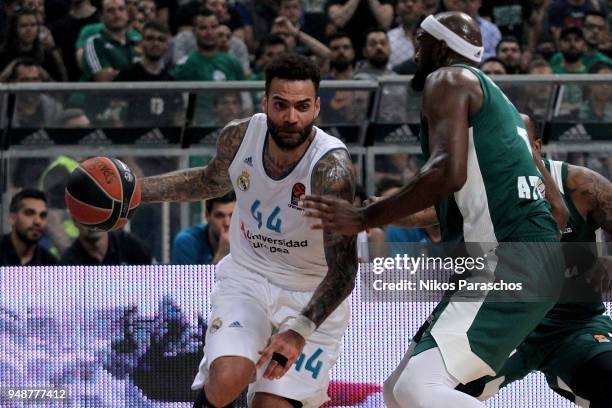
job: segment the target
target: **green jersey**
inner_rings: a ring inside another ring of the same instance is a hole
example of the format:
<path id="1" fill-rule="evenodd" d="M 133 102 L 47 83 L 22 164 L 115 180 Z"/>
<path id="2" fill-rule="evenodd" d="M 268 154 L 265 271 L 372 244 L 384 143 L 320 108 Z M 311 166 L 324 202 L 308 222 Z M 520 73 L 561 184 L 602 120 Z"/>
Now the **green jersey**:
<path id="1" fill-rule="evenodd" d="M 78 49 L 84 48 L 86 43 L 87 39 L 95 35 L 102 33 L 105 29 L 104 23 L 95 23 L 84 26 L 81 30 L 76 41 L 75 48 Z M 139 44 L 142 39 L 142 35 L 136 30 L 131 28 L 125 33 L 128 39 L 135 44 Z"/>
<path id="2" fill-rule="evenodd" d="M 557 228 L 542 191 L 543 180 L 534 163 L 525 125 L 518 111 L 499 88 L 481 70 L 465 65 L 455 65 L 468 69 L 479 79 L 483 93 L 482 108 L 469 119 L 467 170 L 467 181 L 460 190 L 440 201 L 436 206 L 444 242 L 481 242 L 520 241 L 524 238 L 556 235 Z M 420 137 L 423 153 L 426 158 L 430 157 L 427 127 L 422 125 Z"/>
<path id="3" fill-rule="evenodd" d="M 581 298 L 593 296 L 593 302 L 583 302 L 559 303 L 548 313 L 547 318 L 558 320 L 562 322 L 569 320 L 580 320 L 591 316 L 603 314 L 606 310 L 600 295 L 593 291 L 583 279 L 574 279 L 575 275 L 579 276 L 585 273 L 587 268 L 591 265 L 597 255 L 597 249 L 595 243 L 596 237 L 595 232 L 599 227 L 593 223 L 589 217 L 585 219 L 577 209 L 573 201 L 567 184 L 568 172 L 568 163 L 544 159 L 544 164 L 551 175 L 564 200 L 566 206 L 569 212 L 569 217 L 567 226 L 561 238 L 562 242 L 572 243 L 572 246 L 566 247 L 566 282 L 563 295 L 566 299 L 579 294 Z"/>

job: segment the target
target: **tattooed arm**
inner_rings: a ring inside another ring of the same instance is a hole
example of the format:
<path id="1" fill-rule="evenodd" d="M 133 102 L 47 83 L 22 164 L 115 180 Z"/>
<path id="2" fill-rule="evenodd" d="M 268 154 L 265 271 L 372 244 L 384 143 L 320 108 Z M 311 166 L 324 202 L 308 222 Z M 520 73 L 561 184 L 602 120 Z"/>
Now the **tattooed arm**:
<path id="1" fill-rule="evenodd" d="M 348 296 L 354 288 L 357 269 L 356 235 L 346 236 L 324 229 L 324 249 L 329 271 L 326 276 L 316 289 L 311 299 L 302 314 L 319 326 Z M 333 150 L 325 155 L 314 168 L 311 187 L 313 194 L 324 196 L 334 196 L 352 203 L 355 190 L 355 182 L 352 170 L 352 164 L 349 154 L 344 150 Z"/>
<path id="2" fill-rule="evenodd" d="M 579 211 L 583 216 L 592 218 L 594 222 L 608 233 L 612 233 L 612 183 L 604 177 L 597 173 L 587 168 L 578 166 L 569 165 L 567 181 L 572 200 Z"/>
<path id="3" fill-rule="evenodd" d="M 259 352 L 261 356 L 256 365 L 258 369 L 271 360 L 262 376 L 268 379 L 277 379 L 282 377 L 299 358 L 305 343 L 305 337 L 314 330 L 314 326 L 319 326 L 346 298 L 354 288 L 357 269 L 356 235 L 346 236 L 334 233 L 328 230 L 324 230 L 324 248 L 329 272 L 315 290 L 309 302 L 300 315 L 289 328 L 272 336 L 266 348 Z M 351 202 L 354 198 L 355 184 L 350 157 L 345 150 L 335 150 L 326 154 L 315 166 L 312 176 L 312 189 L 314 194 L 329 195 Z M 303 331 L 306 326 L 310 326 Z"/>
<path id="4" fill-rule="evenodd" d="M 232 190 L 232 184 L 228 173 L 229 167 L 238 150 L 250 119 L 243 119 L 230 122 L 220 133 L 217 144 L 216 156 L 212 158 L 206 167 L 200 167 L 177 171 L 141 179 L 142 197 L 142 202 L 183 201 L 197 201 L 220 196 Z"/>

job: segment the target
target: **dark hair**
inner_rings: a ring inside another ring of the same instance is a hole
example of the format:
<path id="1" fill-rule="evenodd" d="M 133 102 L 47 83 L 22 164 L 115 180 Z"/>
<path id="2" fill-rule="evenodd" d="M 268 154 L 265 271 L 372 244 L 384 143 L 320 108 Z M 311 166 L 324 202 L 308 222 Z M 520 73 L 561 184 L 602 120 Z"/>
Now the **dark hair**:
<path id="1" fill-rule="evenodd" d="M 514 36 L 505 36 L 501 38 L 501 39 L 498 43 L 495 49 L 497 55 L 497 53 L 498 53 L 502 43 L 514 43 L 518 45 L 520 51 L 522 51 L 522 47 L 520 43 L 516 37 Z"/>
<path id="2" fill-rule="evenodd" d="M 285 54 L 270 62 L 265 68 L 265 91 L 267 95 L 273 79 L 296 80 L 311 80 L 315 88 L 315 94 L 318 93 L 320 78 L 320 72 L 318 67 L 309 58 L 295 54 Z"/>
<path id="3" fill-rule="evenodd" d="M 535 68 L 544 67 L 551 67 L 550 63 L 545 59 L 541 57 L 536 57 L 538 58 L 535 58 L 529 63 L 528 68 L 528 72 Z"/>
<path id="4" fill-rule="evenodd" d="M 598 61 L 591 65 L 588 70 L 588 73 L 593 74 L 597 74 L 600 70 L 605 69 L 607 69 L 612 70 L 612 65 L 604 61 Z"/>
<path id="5" fill-rule="evenodd" d="M 370 28 L 366 33 L 364 37 L 364 47 L 366 46 L 369 35 L 373 33 L 382 32 L 388 39 L 388 34 L 386 30 L 381 27 L 373 27 L 375 28 Z"/>
<path id="6" fill-rule="evenodd" d="M 376 196 L 382 196 L 382 194 L 392 188 L 397 188 L 395 187 L 401 188 L 404 184 L 399 180 L 394 178 L 386 177 L 385 177 L 380 179 L 376 186 L 376 193 L 375 191 Z"/>
<path id="7" fill-rule="evenodd" d="M 27 57 L 16 59 L 14 64 L 7 79 L 8 82 L 15 82 L 17 78 L 18 67 L 36 67 L 42 71 L 43 69 L 39 62 L 33 58 Z"/>
<path id="8" fill-rule="evenodd" d="M 19 43 L 18 39 L 17 28 L 19 20 L 22 16 L 30 15 L 31 16 L 38 17 L 38 12 L 36 9 L 29 7 L 17 8 L 9 18 L 5 34 L 5 39 L 1 49 L 6 52 L 7 51 L 12 54 L 19 54 L 18 43 Z M 39 41 L 38 34 L 34 40 L 32 49 L 36 59 L 42 62 L 44 57 L 44 53 Z"/>
<path id="9" fill-rule="evenodd" d="M 152 20 L 154 21 L 149 21 L 144 24 L 142 31 L 144 34 L 144 31 L 149 30 L 155 30 L 165 34 L 169 34 L 170 32 L 168 28 L 165 24 L 161 23 L 158 21 Z"/>
<path id="10" fill-rule="evenodd" d="M 258 47 L 255 54 L 255 58 L 258 59 L 264 54 L 266 47 L 276 45 L 284 45 L 286 52 L 288 49 L 287 45 L 284 39 L 280 36 L 276 34 L 268 34 L 262 41 Z"/>
<path id="11" fill-rule="evenodd" d="M 496 57 L 489 57 L 480 64 L 480 67 L 484 66 L 487 63 L 491 62 L 495 62 L 500 64 L 504 66 L 505 67 L 504 63 L 498 58 Z"/>
<path id="12" fill-rule="evenodd" d="M 327 41 L 326 42 L 328 46 L 333 41 L 342 38 L 347 38 L 351 41 L 351 45 L 353 42 L 350 36 L 346 32 L 342 31 L 336 31 L 327 37 Z"/>
<path id="13" fill-rule="evenodd" d="M 45 193 L 40 190 L 32 188 L 24 188 L 13 196 L 10 203 L 9 208 L 9 213 L 15 213 L 19 211 L 20 207 L 22 201 L 29 198 L 41 200 L 47 203 L 47 199 Z"/>
<path id="14" fill-rule="evenodd" d="M 234 192 L 235 191 L 232 191 L 222 196 L 206 200 L 205 204 L 206 210 L 206 214 L 210 214 L 213 210 L 215 204 L 224 204 L 231 203 L 236 201 L 236 196 Z"/>
<path id="15" fill-rule="evenodd" d="M 212 16 L 217 17 L 216 14 L 209 9 L 205 7 L 200 7 L 197 12 L 194 16 L 193 19 L 193 21 L 194 25 L 197 18 L 198 17 L 210 17 Z"/>

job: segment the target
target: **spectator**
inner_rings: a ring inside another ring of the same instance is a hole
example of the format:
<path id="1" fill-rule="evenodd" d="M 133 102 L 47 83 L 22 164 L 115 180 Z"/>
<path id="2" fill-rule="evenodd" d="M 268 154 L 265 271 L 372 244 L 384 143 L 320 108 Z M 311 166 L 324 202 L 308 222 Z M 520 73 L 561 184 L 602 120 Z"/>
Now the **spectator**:
<path id="1" fill-rule="evenodd" d="M 327 124 L 357 124 L 364 120 L 366 113 L 366 108 L 356 109 L 356 105 L 353 100 L 355 93 L 349 90 L 320 90 L 321 106 L 321 113 L 323 121 Z M 328 44 L 331 54 L 329 66 L 330 68 L 329 73 L 322 79 L 329 80 L 348 80 L 353 78 L 353 67 L 355 60 L 355 53 L 352 42 L 346 33 L 342 32 L 336 32 L 329 37 Z"/>
<path id="2" fill-rule="evenodd" d="M 423 7 L 422 0 L 398 0 L 396 7 L 396 15 L 400 24 L 395 28 L 389 31 L 388 34 L 391 51 L 390 58 L 390 63 L 392 67 L 396 66 L 405 61 L 412 58 L 414 54 L 414 47 L 413 36 L 416 29 L 420 23 L 423 16 Z"/>
<path id="3" fill-rule="evenodd" d="M 69 81 L 77 81 L 81 74 L 79 66 L 76 57 L 76 49 L 75 44 L 81 29 L 87 25 L 99 22 L 99 12 L 97 8 L 92 5 L 90 0 L 71 0 L 69 12 L 62 18 L 56 21 L 51 27 L 51 31 L 62 54 L 66 69 Z"/>
<path id="4" fill-rule="evenodd" d="M 149 250 L 143 242 L 134 235 L 122 230 L 109 232 L 91 229 L 75 221 L 75 224 L 79 232 L 79 236 L 69 248 L 62 254 L 60 263 L 64 265 L 148 265 L 153 263 L 153 259 Z"/>
<path id="5" fill-rule="evenodd" d="M 218 46 L 219 50 L 233 56 L 240 61 L 244 72 L 247 77 L 251 75 L 248 49 L 242 39 L 232 35 L 230 28 L 226 25 L 218 25 L 217 31 L 219 44 Z M 195 48 L 195 40 L 194 42 L 194 50 Z"/>
<path id="6" fill-rule="evenodd" d="M 188 81 L 209 81 L 244 80 L 245 76 L 241 64 L 236 58 L 218 50 L 218 42 L 217 29 L 219 25 L 217 16 L 207 9 L 201 9 L 194 20 L 194 31 L 198 48 L 178 62 L 177 66 L 173 69 L 172 74 L 177 80 Z M 210 95 L 201 95 L 197 98 L 195 120 L 198 125 L 211 126 L 215 121 L 212 111 L 212 99 Z"/>
<path id="7" fill-rule="evenodd" d="M 76 60 L 82 70 L 86 70 L 83 64 L 83 59 L 84 50 L 88 40 L 92 37 L 99 36 L 103 39 L 113 38 L 119 48 L 120 53 L 129 45 L 136 47 L 142 39 L 140 32 L 130 26 L 130 20 L 127 14 L 127 9 L 125 0 L 102 0 L 102 14 L 101 18 L 102 22 L 88 25 L 82 28 L 79 34 L 75 45 L 76 49 Z M 108 43 L 109 49 L 115 48 L 112 41 Z M 131 64 L 131 57 L 129 61 L 123 62 L 124 66 Z M 112 78 L 104 80 L 109 81 L 113 79 Z M 115 58 L 111 59 L 114 63 Z M 98 39 L 97 43 L 101 42 Z"/>
<path id="8" fill-rule="evenodd" d="M 481 66 L 481 70 L 487 75 L 503 75 L 507 74 L 506 68 L 503 62 L 499 58 L 493 57 L 484 61 Z"/>
<path id="9" fill-rule="evenodd" d="M 239 118 L 242 114 L 242 99 L 239 92 L 223 92 L 215 94 L 213 105 L 215 116 L 217 120 L 216 125 L 222 127 L 231 121 Z"/>
<path id="10" fill-rule="evenodd" d="M 549 19 L 550 29 L 553 34 L 556 43 L 560 44 L 561 33 L 563 28 L 572 26 L 583 27 L 583 22 L 587 12 L 592 11 L 598 11 L 606 15 L 608 14 L 605 0 L 554 0 L 549 11 Z"/>
<path id="11" fill-rule="evenodd" d="M 588 86 L 586 90 L 586 101 L 580 107 L 579 117 L 581 121 L 602 122 L 612 122 L 612 86 L 601 84 Z M 612 74 L 612 65 L 601 61 L 593 64 L 589 69 L 589 74 Z"/>
<path id="12" fill-rule="evenodd" d="M 471 16 L 478 24 L 481 32 L 484 51 L 482 58 L 482 60 L 495 56 L 496 47 L 501 39 L 501 33 L 498 27 L 490 21 L 483 18 L 479 15 L 479 10 L 482 4 L 482 0 L 445 0 L 444 2 L 445 8 L 449 11 L 461 11 Z"/>
<path id="13" fill-rule="evenodd" d="M 259 41 L 269 34 L 271 26 L 277 15 L 278 9 L 278 0 L 243 0 L 235 4 L 236 9 L 244 25 L 244 31 L 245 35 L 244 40 L 251 51 L 256 50 L 259 45 Z"/>
<path id="14" fill-rule="evenodd" d="M 385 257 L 387 253 L 386 243 L 385 245 L 386 236 L 385 231 L 381 228 L 378 227 L 374 228 L 369 228 L 365 231 L 361 231 L 357 236 L 357 251 L 358 261 L 367 263 L 378 257 Z M 357 185 L 355 189 L 355 197 L 352 204 L 356 207 L 364 206 L 364 202 L 368 199 L 365 189 L 361 185 Z"/>
<path id="15" fill-rule="evenodd" d="M 363 33 L 375 28 L 380 27 L 385 31 L 389 29 L 393 22 L 394 12 L 393 8 L 394 0 L 327 0 L 325 7 L 326 13 L 336 30 L 342 30 L 348 33 L 360 58 L 366 40 Z"/>
<path id="16" fill-rule="evenodd" d="M 178 125 L 184 117 L 183 101 L 180 94 L 165 93 L 151 91 L 144 93 L 130 95 L 126 102 L 125 122 L 131 126 L 142 127 L 165 127 Z M 129 82 L 147 81 L 151 82 L 162 81 L 173 81 L 174 79 L 169 70 L 164 64 L 162 59 L 169 47 L 169 31 L 167 27 L 156 21 L 150 21 L 144 25 L 142 46 L 143 52 L 143 58 L 126 69 L 121 71 L 115 80 Z"/>
<path id="17" fill-rule="evenodd" d="M 17 8 L 21 6 L 21 0 L 4 0 L 0 2 L 0 27 L 8 27 L 8 19 L 14 12 Z M 6 29 L 0 29 L 0 44 L 4 43 L 5 39 Z"/>
<path id="18" fill-rule="evenodd" d="M 371 29 L 366 36 L 366 42 L 363 51 L 364 60 L 359 61 L 355 70 L 354 79 L 374 79 L 380 76 L 392 74 L 389 66 L 390 48 L 389 39 L 387 33 L 382 29 Z"/>
<path id="19" fill-rule="evenodd" d="M 281 36 L 286 42 L 289 52 L 294 52 L 303 55 L 307 55 L 311 53 L 315 55 L 323 62 L 327 61 L 330 56 L 330 51 L 324 44 L 308 34 L 300 30 L 288 20 L 288 17 L 280 16 L 275 19 L 271 29 L 270 33 Z"/>
<path id="20" fill-rule="evenodd" d="M 553 74 L 552 68 L 549 62 L 542 58 L 536 58 L 530 62 L 527 73 L 531 75 L 549 75 Z"/>
<path id="21" fill-rule="evenodd" d="M 203 0 L 203 6 L 213 12 L 217 17 L 220 24 L 228 26 L 234 36 L 241 40 L 246 44 L 248 40 L 252 40 L 252 31 L 246 28 L 239 14 L 234 6 L 230 7 L 227 0 Z"/>
<path id="22" fill-rule="evenodd" d="M 480 14 L 494 22 L 501 32 L 502 36 L 511 36 L 517 38 L 520 44 L 524 43 L 523 26 L 523 21 L 526 17 L 526 10 L 528 1 L 522 0 L 483 0 L 480 10 Z"/>
<path id="23" fill-rule="evenodd" d="M 289 22 L 302 32 L 307 34 L 320 42 L 324 41 L 325 37 L 325 27 L 327 23 L 327 20 L 325 15 L 321 13 L 313 14 L 304 14 L 302 8 L 302 4 L 301 0 L 279 0 L 279 5 L 278 16 L 287 18 Z"/>
<path id="24" fill-rule="evenodd" d="M 125 0 L 102 0 L 102 21 L 104 25 L 104 31 L 87 39 L 81 65 L 83 73 L 81 81 L 113 81 L 121 70 L 126 70 L 137 58 L 134 48 L 136 44 L 127 34 L 128 28 L 128 20 Z"/>
<path id="25" fill-rule="evenodd" d="M 557 51 L 557 47 L 552 35 L 549 33 L 544 33 L 538 41 L 536 45 L 535 54 L 536 56 L 540 56 L 547 61 L 551 61 L 552 58 Z"/>
<path id="26" fill-rule="evenodd" d="M 412 243 L 429 244 L 433 242 L 426 229 L 420 228 L 406 228 L 388 224 L 385 228 L 386 239 L 384 240 L 388 243 L 389 251 L 388 257 L 394 255 L 408 252 L 419 253 L 421 252 L 415 248 L 406 248 L 405 243 Z M 403 183 L 397 179 L 387 178 L 382 178 L 377 185 L 376 194 L 377 197 L 387 197 L 393 194 L 403 187 Z M 403 243 L 405 245 L 397 245 Z"/>
<path id="27" fill-rule="evenodd" d="M 265 67 L 268 63 L 282 54 L 288 52 L 288 48 L 284 39 L 277 35 L 269 35 L 261 42 L 257 51 L 255 58 L 255 63 L 251 80 L 263 80 L 264 71 Z"/>
<path id="28" fill-rule="evenodd" d="M 441 7 L 440 6 L 440 0 L 422 0 L 423 8 L 423 16 L 427 16 L 431 14 L 435 14 L 439 12 Z"/>
<path id="29" fill-rule="evenodd" d="M 52 37 L 47 29 L 45 32 L 50 43 L 44 45 L 41 39 L 41 26 L 38 20 L 39 13 L 36 9 L 30 8 L 23 8 L 14 12 L 9 19 L 5 41 L 0 50 L 0 71 L 4 70 L 9 63 L 18 58 L 30 58 L 34 60 L 44 68 L 51 78 L 57 81 L 65 81 L 67 76 L 59 49 L 54 48 Z"/>
<path id="30" fill-rule="evenodd" d="M 38 128 L 47 126 L 52 123 L 54 123 L 63 110 L 62 105 L 52 97 L 46 94 L 36 92 L 20 94 L 16 99 L 12 121 L 12 126 L 17 127 Z M 48 74 L 43 69 L 35 60 L 28 58 L 21 58 L 13 61 L 7 68 L 3 75 L 7 75 L 8 82 L 15 83 L 33 83 L 42 82 L 49 79 Z"/>
<path id="31" fill-rule="evenodd" d="M 27 188 L 14 195 L 9 205 L 9 222 L 12 231 L 0 238 L 0 266 L 22 266 L 53 265 L 57 264 L 57 259 L 46 250 L 39 245 L 47 224 L 47 201 L 43 191 Z"/>
<path id="32" fill-rule="evenodd" d="M 173 242 L 171 264 L 216 264 L 229 253 L 229 228 L 236 199 L 234 192 L 230 192 L 224 196 L 217 198 L 206 200 L 206 224 L 201 224 L 190 227 L 180 232 Z"/>
<path id="33" fill-rule="evenodd" d="M 68 108 L 61 113 L 57 119 L 55 126 L 59 128 L 91 128 L 91 122 L 82 109 L 74 108 Z"/>
<path id="34" fill-rule="evenodd" d="M 526 44 L 527 50 L 531 53 L 536 52 L 537 45 L 542 40 L 542 36 L 549 34 L 549 12 L 550 0 L 530 0 L 526 2 L 524 10 L 524 22 L 522 43 Z"/>
<path id="35" fill-rule="evenodd" d="M 366 36 L 366 44 L 363 50 L 364 60 L 360 61 L 355 69 L 353 77 L 357 79 L 374 80 L 379 77 L 385 75 L 396 75 L 389 67 L 390 50 L 388 37 L 385 31 L 381 29 L 372 29 Z M 383 88 L 377 114 L 377 120 L 388 123 L 398 123 L 403 122 L 406 117 L 406 101 L 407 93 L 406 88 L 394 85 Z M 355 92 L 353 103 L 358 110 L 367 109 L 370 94 L 367 92 Z"/>
<path id="36" fill-rule="evenodd" d="M 586 41 L 585 40 L 582 29 L 574 26 L 570 26 L 563 29 L 560 35 L 560 47 L 562 56 L 561 60 L 556 63 L 550 62 L 554 73 L 558 74 L 581 73 L 587 73 L 587 69 L 581 60 L 587 49 Z"/>
<path id="37" fill-rule="evenodd" d="M 608 28 L 607 21 L 601 12 L 587 12 L 585 15 L 582 29 L 586 46 L 586 50 L 581 59 L 582 64 L 588 69 L 597 62 L 604 62 L 608 64 L 612 64 L 612 59 L 608 58 L 605 54 L 601 53 L 598 48 L 600 45 L 605 43 L 608 33 Z M 556 53 L 551 60 L 551 64 L 556 65 L 560 64 L 563 58 L 562 53 Z"/>
<path id="38" fill-rule="evenodd" d="M 521 74 L 521 67 L 522 51 L 521 46 L 515 37 L 503 37 L 496 47 L 496 56 L 504 65 L 507 74 Z"/>

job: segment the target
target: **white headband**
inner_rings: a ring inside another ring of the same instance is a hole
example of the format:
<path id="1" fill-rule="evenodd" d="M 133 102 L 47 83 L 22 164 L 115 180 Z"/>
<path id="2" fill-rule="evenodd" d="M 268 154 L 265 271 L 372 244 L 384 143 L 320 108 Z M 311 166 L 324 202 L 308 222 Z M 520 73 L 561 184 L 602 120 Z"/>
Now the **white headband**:
<path id="1" fill-rule="evenodd" d="M 461 55 L 475 62 L 480 63 L 483 52 L 483 47 L 479 47 L 469 43 L 437 20 L 433 15 L 430 15 L 424 19 L 420 26 L 424 30 L 438 40 L 444 40 L 451 49 Z"/>

